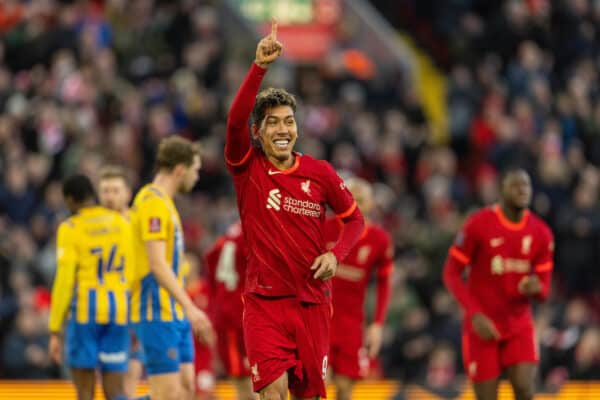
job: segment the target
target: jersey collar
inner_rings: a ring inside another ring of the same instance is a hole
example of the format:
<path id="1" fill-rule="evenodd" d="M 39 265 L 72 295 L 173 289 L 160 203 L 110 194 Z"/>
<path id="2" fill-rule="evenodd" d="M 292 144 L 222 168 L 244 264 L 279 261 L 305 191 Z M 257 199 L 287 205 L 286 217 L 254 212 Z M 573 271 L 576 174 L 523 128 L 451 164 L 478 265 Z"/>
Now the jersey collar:
<path id="1" fill-rule="evenodd" d="M 510 230 L 517 231 L 522 229 L 526 224 L 528 220 L 530 214 L 528 210 L 525 210 L 521 219 L 519 222 L 513 222 L 508 219 L 503 213 L 501 208 L 499 204 L 493 205 L 493 210 L 502 225 L 506 228 Z"/>
<path id="2" fill-rule="evenodd" d="M 295 158 L 294 163 L 291 167 L 283 170 L 278 168 L 274 166 L 270 160 L 265 155 L 265 157 L 271 166 L 281 173 L 285 175 L 291 174 L 292 173 L 298 169 L 300 162 L 301 154 L 297 152 L 293 151 L 292 154 L 293 154 Z"/>

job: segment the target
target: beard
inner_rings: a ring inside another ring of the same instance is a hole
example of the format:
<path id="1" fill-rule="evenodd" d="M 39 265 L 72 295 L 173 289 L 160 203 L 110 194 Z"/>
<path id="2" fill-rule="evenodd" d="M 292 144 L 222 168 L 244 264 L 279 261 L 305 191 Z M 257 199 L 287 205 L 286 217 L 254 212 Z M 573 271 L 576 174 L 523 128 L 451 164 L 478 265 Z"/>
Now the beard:
<path id="1" fill-rule="evenodd" d="M 181 182 L 177 188 L 177 193 L 180 194 L 186 194 L 190 192 L 192 188 L 193 187 L 188 187 L 188 185 L 186 185 L 186 182 Z"/>

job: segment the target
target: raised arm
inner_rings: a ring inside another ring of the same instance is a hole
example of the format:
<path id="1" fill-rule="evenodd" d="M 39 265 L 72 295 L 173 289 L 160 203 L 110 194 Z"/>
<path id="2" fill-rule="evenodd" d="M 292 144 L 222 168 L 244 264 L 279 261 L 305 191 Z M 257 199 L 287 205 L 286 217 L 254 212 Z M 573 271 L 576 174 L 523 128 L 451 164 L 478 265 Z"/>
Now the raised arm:
<path id="1" fill-rule="evenodd" d="M 283 48 L 280 42 L 277 41 L 277 22 L 273 20 L 270 34 L 265 37 L 258 43 L 256 51 L 256 58 L 239 89 L 237 94 L 233 102 L 228 116 L 225 151 L 225 157 L 226 161 L 230 167 L 237 167 L 242 165 L 246 160 L 250 153 L 251 147 L 250 134 L 248 128 L 248 122 L 254 106 L 256 96 L 263 78 L 269 65 L 279 57 Z"/>

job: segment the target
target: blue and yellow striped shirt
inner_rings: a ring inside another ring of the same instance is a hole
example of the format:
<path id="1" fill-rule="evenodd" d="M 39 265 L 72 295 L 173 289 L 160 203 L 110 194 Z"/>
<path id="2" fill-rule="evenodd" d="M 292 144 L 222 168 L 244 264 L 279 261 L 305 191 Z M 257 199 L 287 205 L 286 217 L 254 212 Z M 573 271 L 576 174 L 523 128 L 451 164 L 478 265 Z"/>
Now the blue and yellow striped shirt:
<path id="1" fill-rule="evenodd" d="M 58 229 L 56 246 L 57 254 L 57 269 L 53 287 L 49 326 L 50 332 L 60 332 L 70 308 L 69 318 L 83 324 L 88 323 L 106 324 L 111 323 L 126 325 L 128 321 L 129 271 L 132 259 L 131 232 L 129 223 L 117 212 L 98 206 L 82 208 L 78 213 L 61 223 Z"/>
<path id="2" fill-rule="evenodd" d="M 160 286 L 150 269 L 146 247 L 146 241 L 166 241 L 166 261 L 171 267 L 180 284 L 184 286 L 187 272 L 184 266 L 184 241 L 180 218 L 172 199 L 155 185 L 149 184 L 140 189 L 135 198 L 132 209 L 132 219 L 133 239 L 135 255 L 135 267 L 132 282 L 131 311 L 131 321 L 135 323 L 150 321 L 180 321 L 185 319 L 182 307 L 175 300 L 165 289 Z"/>

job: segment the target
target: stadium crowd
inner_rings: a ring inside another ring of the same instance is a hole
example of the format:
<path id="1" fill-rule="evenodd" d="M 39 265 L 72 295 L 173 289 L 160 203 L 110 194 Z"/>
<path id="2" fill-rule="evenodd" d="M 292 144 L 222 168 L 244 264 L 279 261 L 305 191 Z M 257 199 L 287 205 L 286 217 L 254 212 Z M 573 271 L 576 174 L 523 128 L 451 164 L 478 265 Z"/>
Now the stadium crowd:
<path id="1" fill-rule="evenodd" d="M 598 69 L 600 61 L 600 1 L 502 1 L 496 13 L 476 7 L 481 1 L 446 1 L 447 13 L 430 17 L 431 30 L 447 33 L 448 73 L 447 103 L 449 123 L 447 143 L 434 143 L 420 97 L 402 75 L 383 86 L 375 79 L 357 77 L 329 57 L 319 65 L 273 74 L 302 99 L 299 148 L 315 157 L 329 159 L 337 169 L 366 178 L 374 184 L 377 205 L 375 218 L 393 234 L 397 257 L 382 360 L 372 375 L 419 382 L 439 391 L 454 390 L 462 372 L 460 361 L 460 310 L 441 283 L 441 269 L 453 236 L 470 210 L 496 201 L 498 176 L 503 167 L 517 163 L 528 168 L 534 179 L 533 209 L 551 225 L 556 238 L 555 282 L 551 302 L 536 306 L 541 356 L 541 383 L 550 390 L 568 379 L 600 379 L 600 278 L 595 263 L 600 257 L 600 99 Z M 226 113 L 251 59 L 234 56 L 233 43 L 222 34 L 220 14 L 212 2 L 141 0 L 5 1 L 0 6 L 0 253 L 0 376 L 7 378 L 55 378 L 62 372 L 52 366 L 47 354 L 49 290 L 55 270 L 54 235 L 58 223 L 67 215 L 62 199 L 60 180 L 77 170 L 93 178 L 105 162 L 126 165 L 136 188 L 150 179 L 157 142 L 166 135 L 179 134 L 203 143 L 202 175 L 192 197 L 179 202 L 190 256 L 199 258 L 212 241 L 237 219 L 234 192 L 223 161 Z"/>

